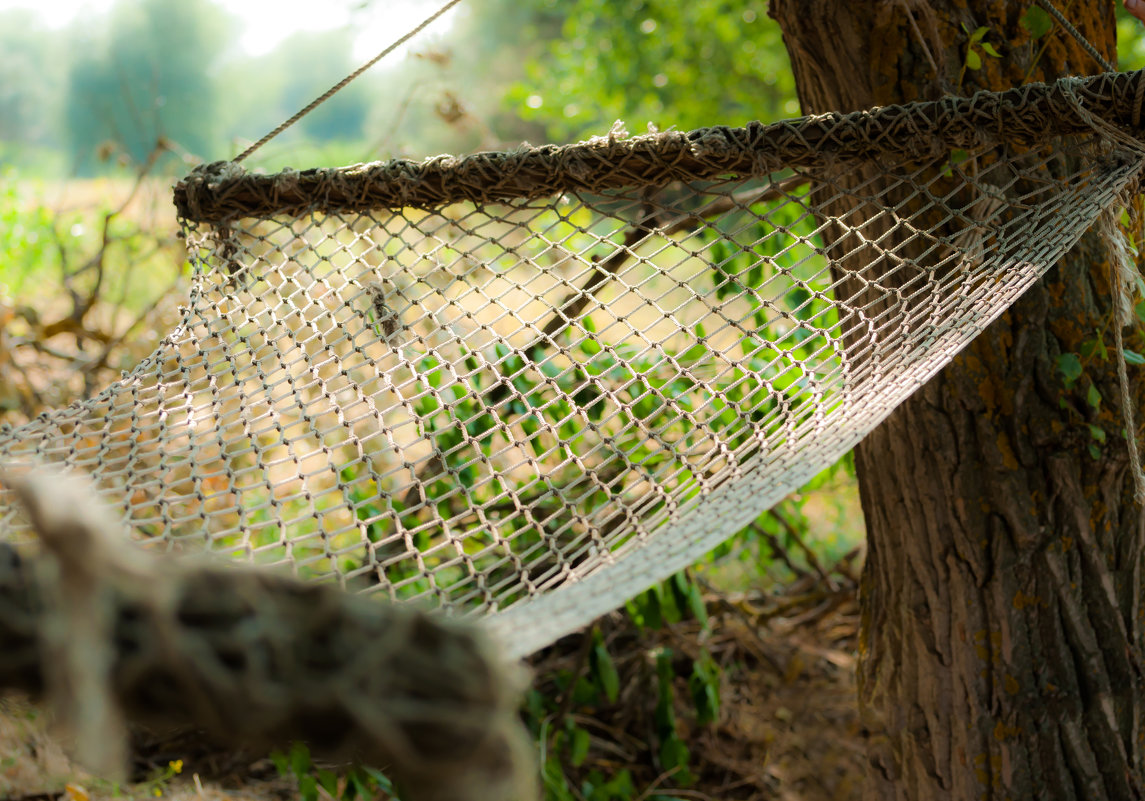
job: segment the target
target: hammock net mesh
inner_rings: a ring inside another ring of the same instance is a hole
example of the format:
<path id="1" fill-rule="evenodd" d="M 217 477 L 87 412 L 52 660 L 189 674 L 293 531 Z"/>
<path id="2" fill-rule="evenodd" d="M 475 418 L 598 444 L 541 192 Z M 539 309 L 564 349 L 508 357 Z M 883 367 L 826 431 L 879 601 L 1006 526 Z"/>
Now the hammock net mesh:
<path id="1" fill-rule="evenodd" d="M 225 163 L 198 170 L 175 189 L 195 276 L 181 322 L 154 354 L 96 397 L 0 432 L 0 462 L 52 461 L 89 474 L 142 542 L 159 549 L 208 551 L 393 599 L 481 617 L 515 656 L 541 648 L 696 560 L 841 456 L 1000 314 L 1136 184 L 1141 155 L 1115 125 L 1131 115 L 1141 76 L 1132 74 L 856 114 L 631 137 L 620 131 L 578 145 L 262 176 Z M 0 494 L 0 524 L 9 540 L 29 536 L 8 497 Z"/>

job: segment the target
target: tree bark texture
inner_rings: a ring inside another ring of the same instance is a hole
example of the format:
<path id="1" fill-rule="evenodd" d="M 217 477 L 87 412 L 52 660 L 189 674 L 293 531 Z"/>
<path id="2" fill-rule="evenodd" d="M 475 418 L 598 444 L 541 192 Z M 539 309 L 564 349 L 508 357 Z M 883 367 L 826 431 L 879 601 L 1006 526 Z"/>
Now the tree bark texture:
<path id="1" fill-rule="evenodd" d="M 1110 799 L 1145 798 L 1145 679 L 1142 672 L 1145 629 L 1141 581 L 1145 520 L 1133 496 L 1114 355 L 1109 253 L 1092 233 L 956 359 L 858 447 L 856 461 L 870 545 L 863 580 L 859 681 L 860 705 L 869 735 L 867 799 Z M 804 112 L 844 111 L 941 97 L 1101 70 L 1061 28 L 1034 42 L 1021 19 L 1034 0 L 770 0 L 771 13 L 784 32 Z M 1055 2 L 1111 62 L 1115 60 L 1113 2 Z M 1001 58 L 984 56 L 981 70 L 964 69 L 969 34 L 983 26 Z M 1080 353 L 1084 376 L 1067 388 L 1056 359 L 1062 353 Z M 1140 333 L 1127 331 L 1127 348 L 1141 349 Z M 1141 400 L 1141 383 L 1130 366 L 1133 396 Z"/>

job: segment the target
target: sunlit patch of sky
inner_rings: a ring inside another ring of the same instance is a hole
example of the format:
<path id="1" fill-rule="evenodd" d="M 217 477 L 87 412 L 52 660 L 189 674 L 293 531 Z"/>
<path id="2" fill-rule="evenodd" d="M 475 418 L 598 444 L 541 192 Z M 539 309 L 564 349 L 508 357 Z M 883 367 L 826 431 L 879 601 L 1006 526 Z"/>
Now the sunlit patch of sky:
<path id="1" fill-rule="evenodd" d="M 247 55 L 256 56 L 268 52 L 284 39 L 295 33 L 349 27 L 356 31 L 354 57 L 360 60 L 367 60 L 412 28 L 444 4 L 445 0 L 376 0 L 366 3 L 361 0 L 327 0 L 321 3 L 310 0 L 239 0 L 234 2 L 221 2 L 216 4 L 238 20 L 241 28 L 239 45 Z M 64 27 L 86 14 L 105 12 L 114 5 L 114 0 L 0 0 L 0 12 L 17 9 L 32 11 L 48 28 Z M 456 7 L 434 23 L 425 33 L 439 34 L 448 28 L 456 11 Z M 417 48 L 417 39 L 409 45 Z M 392 56 L 402 55 L 400 50 Z"/>

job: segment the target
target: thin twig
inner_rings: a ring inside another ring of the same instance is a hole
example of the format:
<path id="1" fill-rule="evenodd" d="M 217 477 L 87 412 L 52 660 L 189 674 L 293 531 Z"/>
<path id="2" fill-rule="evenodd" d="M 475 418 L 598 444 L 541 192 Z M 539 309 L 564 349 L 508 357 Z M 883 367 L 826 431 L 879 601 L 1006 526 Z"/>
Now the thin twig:
<path id="1" fill-rule="evenodd" d="M 557 305 L 557 309 L 543 327 L 540 335 L 518 352 L 533 361 L 537 360 L 536 353 L 544 348 L 578 318 L 589 302 L 605 284 L 607 279 L 618 273 L 635 254 L 635 248 L 646 238 L 654 233 L 669 236 L 736 208 L 777 199 L 809 180 L 798 174 L 773 183 L 761 189 L 748 190 L 723 197 L 704 206 L 701 210 L 677 217 L 661 226 L 647 201 L 641 208 L 641 220 L 633 225 L 626 234 L 620 247 L 604 260 L 596 263 L 587 280 L 581 287 L 566 295 Z M 487 396 L 490 403 L 495 405 L 506 397 L 507 391 L 505 383 L 498 383 Z"/>
<path id="2" fill-rule="evenodd" d="M 742 609 L 728 599 L 726 594 L 715 587 L 703 577 L 699 575 L 692 577 L 703 589 L 717 598 L 717 603 L 725 610 L 744 623 L 746 631 L 757 647 L 757 651 L 753 651 L 760 659 L 768 664 L 778 673 L 782 675 L 785 671 L 784 667 L 773 657 L 767 652 L 768 644 L 759 633 L 759 621 L 753 619 Z"/>
<path id="3" fill-rule="evenodd" d="M 546 347 L 570 325 L 579 318 L 584 309 L 611 277 L 618 273 L 635 255 L 635 249 L 649 236 L 655 233 L 669 236 L 736 208 L 745 207 L 782 197 L 797 187 L 808 182 L 806 176 L 796 175 L 772 183 L 762 188 L 749 190 L 722 197 L 693 212 L 676 217 L 661 226 L 650 197 L 646 193 L 636 220 L 626 232 L 620 246 L 608 257 L 594 264 L 587 280 L 563 298 L 536 338 L 522 348 L 515 349 L 513 355 L 533 365 L 540 360 Z M 403 497 L 403 506 L 407 511 L 421 504 L 421 489 L 426 481 L 445 472 L 445 465 L 436 453 L 416 474 L 414 483 Z M 499 380 L 483 393 L 486 407 L 495 407 L 512 395 L 512 384 L 501 375 Z"/>
<path id="4" fill-rule="evenodd" d="M 823 569 L 817 557 L 811 548 L 804 542 L 795 526 L 774 508 L 769 512 L 783 527 L 788 535 L 803 552 L 809 564 L 816 573 L 828 586 L 831 591 L 838 591 L 838 587 L 827 571 Z"/>
<path id="5" fill-rule="evenodd" d="M 753 521 L 750 525 L 752 532 L 764 539 L 772 551 L 774 556 L 778 557 L 799 579 L 809 575 L 807 572 L 793 562 L 790 557 L 786 548 L 784 548 L 775 535 L 768 532 Z"/>
<path id="6" fill-rule="evenodd" d="M 747 190 L 720 197 L 704 206 L 700 210 L 677 218 L 664 225 L 659 231 L 664 235 L 672 235 L 693 226 L 704 224 L 709 218 L 726 213 L 736 208 L 741 208 L 787 196 L 791 191 L 809 182 L 809 178 L 803 175 L 794 175 L 771 183 L 762 188 Z"/>
<path id="7" fill-rule="evenodd" d="M 109 340 L 100 354 L 92 360 L 89 370 L 97 370 L 105 367 L 113 349 L 119 346 L 141 326 L 167 297 L 178 287 L 182 279 L 178 277 L 169 287 L 156 297 L 136 318 L 123 332 Z"/>
<path id="8" fill-rule="evenodd" d="M 525 348 L 525 352 L 531 355 L 534 349 L 543 345 L 545 340 L 553 338 L 579 317 L 584 308 L 608 278 L 612 277 L 634 254 L 635 247 L 652 233 L 656 219 L 649 201 L 646 197 L 639 212 L 639 219 L 626 234 L 619 248 L 602 261 L 595 262 L 587 280 L 578 291 L 572 293 L 563 300 L 556 311 L 543 328 L 541 336 Z"/>
<path id="9" fill-rule="evenodd" d="M 860 578 L 855 572 L 853 563 L 862 551 L 863 545 L 857 545 L 837 560 L 830 570 L 841 575 L 851 584 L 857 586 L 860 582 Z"/>

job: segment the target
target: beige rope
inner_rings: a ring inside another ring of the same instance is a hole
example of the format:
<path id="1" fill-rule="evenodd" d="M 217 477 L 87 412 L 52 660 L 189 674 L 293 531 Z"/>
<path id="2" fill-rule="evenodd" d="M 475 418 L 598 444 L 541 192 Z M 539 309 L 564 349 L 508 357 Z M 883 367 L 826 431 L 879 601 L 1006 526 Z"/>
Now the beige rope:
<path id="1" fill-rule="evenodd" d="M 1145 478 L 1138 446 L 1133 401 L 1129 384 L 1124 348 L 1122 328 L 1132 322 L 1133 316 L 1131 297 L 1133 279 L 1137 271 L 1113 210 L 1109 210 L 1099 220 L 1098 228 L 1111 251 L 1112 267 L 1110 277 L 1111 290 L 1113 298 L 1113 326 L 1116 354 L 1116 364 L 1121 398 L 1122 412 L 1129 455 L 1131 472 L 1135 490 L 1134 497 L 1138 504 L 1145 506 Z"/>
<path id="2" fill-rule="evenodd" d="M 1138 447 L 1132 403 L 1127 374 L 1127 368 L 1123 345 L 1123 338 L 1120 323 L 1114 323 L 1115 346 L 1117 350 L 1117 368 L 1124 419 L 1127 429 L 1125 434 L 1128 445 L 1131 471 L 1135 489 L 1134 497 L 1139 505 L 1145 506 L 1145 479 Z M 1119 288 L 1114 290 L 1119 294 L 1123 290 Z M 1114 281 L 1115 287 L 1118 282 Z"/>
<path id="3" fill-rule="evenodd" d="M 1113 266 L 1110 277 L 1111 289 L 1113 296 L 1114 330 L 1117 369 L 1121 395 L 1123 421 L 1125 426 L 1136 502 L 1145 507 L 1145 477 L 1138 449 L 1135 420 L 1123 346 L 1122 327 L 1133 321 L 1132 305 L 1130 296 L 1137 270 L 1113 211 L 1109 210 L 1098 219 L 1097 227 L 1110 249 Z M 1073 101 L 1076 113 L 1099 131 L 1140 158 L 1145 150 L 1145 144 L 1131 133 L 1099 118 L 1086 109 L 1081 95 L 1075 90 L 1084 83 L 1081 79 L 1068 79 L 1062 86 L 1064 95 Z M 1134 94 L 1133 119 L 1139 119 L 1142 93 L 1139 86 Z"/>
<path id="4" fill-rule="evenodd" d="M 415 36 L 449 10 L 458 4 L 461 0 L 450 0 L 445 5 L 424 20 L 420 24 L 390 45 L 368 62 L 347 76 L 297 113 L 249 147 L 234 159 L 235 163 L 241 162 L 267 142 L 297 122 L 347 85 L 387 55 Z"/>
<path id="5" fill-rule="evenodd" d="M 1140 94 L 1145 72 L 1065 78 L 1053 84 L 1030 84 L 999 93 L 980 92 L 969 98 L 945 97 L 937 101 L 842 114 L 832 113 L 765 125 L 754 121 L 741 129 L 721 126 L 683 132 L 675 130 L 626 138 L 598 137 L 574 145 L 534 147 L 525 145 L 511 151 L 481 153 L 463 157 L 439 156 L 420 162 L 400 160 L 271 175 L 248 174 L 232 161 L 199 167 L 175 187 L 174 196 L 179 215 L 188 221 L 211 222 L 299 213 L 321 208 L 325 212 L 412 208 L 437 208 L 457 201 L 489 202 L 583 191 L 596 192 L 636 185 L 665 186 L 675 181 L 708 180 L 729 174 L 764 175 L 791 170 L 813 170 L 874 156 L 891 160 L 917 160 L 956 148 L 966 150 L 1005 141 L 1030 145 L 1056 136 L 1091 133 L 1096 127 L 1136 153 L 1145 151 L 1125 129 L 1140 112 Z"/>

